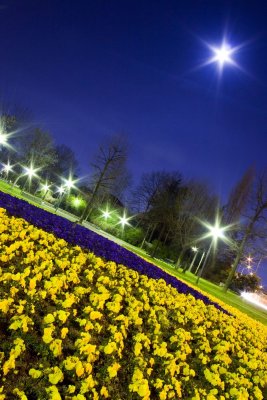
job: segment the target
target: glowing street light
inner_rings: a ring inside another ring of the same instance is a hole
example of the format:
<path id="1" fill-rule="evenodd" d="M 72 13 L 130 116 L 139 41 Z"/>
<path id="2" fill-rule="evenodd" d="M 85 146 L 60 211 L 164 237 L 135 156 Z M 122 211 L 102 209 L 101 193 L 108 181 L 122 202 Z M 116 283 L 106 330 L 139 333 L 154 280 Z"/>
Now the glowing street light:
<path id="1" fill-rule="evenodd" d="M 63 186 L 59 186 L 57 192 L 59 193 L 58 196 L 58 200 L 55 206 L 55 211 L 56 213 L 61 204 L 65 193 L 65 188 Z"/>
<path id="2" fill-rule="evenodd" d="M 41 188 L 44 193 L 43 198 L 42 196 L 42 201 L 46 199 L 45 198 L 47 194 L 50 189 L 50 186 L 52 185 L 48 185 L 47 182 L 46 183 L 41 185 Z"/>
<path id="3" fill-rule="evenodd" d="M 249 265 L 253 260 L 249 255 L 246 259 Z"/>
<path id="4" fill-rule="evenodd" d="M 103 211 L 102 215 L 106 221 L 111 215 L 111 212 L 107 210 L 105 211 Z"/>
<path id="5" fill-rule="evenodd" d="M 75 197 L 72 202 L 75 207 L 77 208 L 81 205 L 81 201 L 82 202 L 80 198 L 76 197 Z"/>
<path id="6" fill-rule="evenodd" d="M 27 176 L 27 179 L 26 179 L 21 191 L 23 191 L 24 190 L 27 183 L 29 181 L 30 184 L 32 180 L 34 177 L 38 178 L 37 171 L 40 170 L 40 166 L 39 168 L 34 168 L 32 162 L 29 167 L 25 166 L 23 166 L 24 170 L 24 173 L 16 179 L 15 183 L 17 182 L 20 177 Z"/>
<path id="7" fill-rule="evenodd" d="M 119 223 L 122 227 L 123 229 L 125 226 L 126 225 L 130 225 L 130 223 L 128 222 L 131 218 L 129 217 L 127 218 L 124 212 L 123 216 L 119 217 Z"/>
<path id="8" fill-rule="evenodd" d="M 58 187 L 57 193 L 58 191 L 59 195 L 62 195 L 65 191 L 64 187 L 60 186 L 61 187 Z"/>
<path id="9" fill-rule="evenodd" d="M 111 212 L 108 205 L 106 205 L 106 209 L 104 210 L 99 210 L 102 212 L 102 216 L 105 220 L 106 221 L 111 217 L 112 213 L 112 210 Z"/>
<path id="10" fill-rule="evenodd" d="M 5 173 L 7 179 L 9 172 L 12 172 L 13 171 L 13 167 L 14 166 L 10 165 L 9 160 L 7 164 L 2 164 L 3 166 L 2 172 Z"/>
<path id="11" fill-rule="evenodd" d="M 24 167 L 25 172 L 24 173 L 22 176 L 23 176 L 27 175 L 30 180 L 34 177 L 37 177 L 36 171 L 37 171 L 41 168 L 35 168 L 34 169 L 32 164 L 28 167 Z"/>
<path id="12" fill-rule="evenodd" d="M 211 237 L 212 239 L 210 246 L 206 254 L 206 256 L 201 268 L 201 269 L 198 275 L 196 282 L 198 284 L 200 277 L 201 277 L 206 264 L 210 253 L 213 246 L 216 248 L 217 242 L 219 238 L 225 242 L 229 242 L 229 240 L 225 235 L 225 231 L 229 229 L 231 225 L 223 227 L 220 226 L 218 216 L 216 218 L 215 225 L 213 226 L 207 223 L 201 223 L 208 228 L 208 232 L 201 238 L 203 239 Z"/>
<path id="13" fill-rule="evenodd" d="M 8 135 L 5 133 L 1 131 L 0 132 L 0 148 L 1 146 L 6 147 L 8 144 Z"/>
<path id="14" fill-rule="evenodd" d="M 193 257 L 192 261 L 188 270 L 190 272 L 192 269 L 196 258 L 198 253 L 198 248 L 195 246 L 194 246 L 191 248 L 194 253 L 194 257 Z M 186 269 L 183 269 L 183 272 L 186 272 Z"/>
<path id="15" fill-rule="evenodd" d="M 65 180 L 65 185 L 63 186 L 67 186 L 65 187 L 69 190 L 75 187 L 75 183 L 74 185 L 75 181 L 73 180 L 72 179 L 72 178 L 67 179 L 69 180 Z"/>
<path id="16" fill-rule="evenodd" d="M 42 184 L 42 190 L 44 191 L 48 191 L 50 187 L 50 184 L 49 186 L 46 182 L 45 184 Z"/>

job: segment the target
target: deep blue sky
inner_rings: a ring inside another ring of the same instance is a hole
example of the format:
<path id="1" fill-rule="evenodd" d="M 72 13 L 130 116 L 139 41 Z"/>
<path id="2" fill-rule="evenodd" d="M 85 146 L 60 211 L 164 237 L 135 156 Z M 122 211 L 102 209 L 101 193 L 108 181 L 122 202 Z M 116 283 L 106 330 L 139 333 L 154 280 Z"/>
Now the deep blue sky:
<path id="1" fill-rule="evenodd" d="M 127 134 L 130 144 L 130 166 L 136 181 L 142 173 L 157 169 L 178 170 L 187 178 L 196 177 L 208 181 L 215 190 L 224 197 L 250 164 L 254 163 L 260 167 L 266 166 L 267 152 L 267 1 L 196 1 L 166 1 L 96 0 L 92 1 L 56 0 L 0 0 L 0 26 L 1 48 L 0 77 L 0 101 L 14 103 L 31 110 L 37 122 L 52 133 L 58 143 L 65 143 L 74 149 L 84 174 L 98 145 L 106 135 L 122 131 Z M 247 73 L 227 65 L 220 80 L 216 64 L 204 68 L 196 69 L 212 55 L 202 40 L 219 46 L 225 33 L 231 45 L 247 44 L 233 57 Z"/>

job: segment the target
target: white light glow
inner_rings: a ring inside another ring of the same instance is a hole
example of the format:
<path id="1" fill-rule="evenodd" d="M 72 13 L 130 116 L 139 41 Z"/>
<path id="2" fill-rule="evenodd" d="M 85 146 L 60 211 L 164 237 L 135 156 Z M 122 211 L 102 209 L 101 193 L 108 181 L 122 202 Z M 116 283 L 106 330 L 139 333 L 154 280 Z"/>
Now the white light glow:
<path id="1" fill-rule="evenodd" d="M 74 197 L 73 203 L 75 207 L 78 207 L 81 203 L 81 198 L 80 200 L 77 196 L 75 199 Z"/>
<path id="2" fill-rule="evenodd" d="M 59 192 L 59 194 L 63 194 L 65 191 L 65 189 L 61 186 L 60 188 L 59 186 L 57 192 Z"/>
<path id="3" fill-rule="evenodd" d="M 128 218 L 124 215 L 121 217 L 119 217 L 119 222 L 122 226 L 123 227 L 126 225 L 130 225 L 128 221 L 131 219 L 129 218 Z"/>
<path id="4" fill-rule="evenodd" d="M 227 38 L 225 34 L 220 44 L 212 44 L 204 40 L 201 40 L 204 45 L 208 48 L 210 52 L 210 56 L 201 64 L 197 67 L 200 68 L 205 67 L 211 64 L 216 64 L 220 75 L 222 74 L 223 69 L 227 67 L 227 66 L 234 67 L 240 70 L 245 73 L 247 72 L 240 66 L 236 60 L 238 53 L 246 46 L 248 42 L 245 42 L 238 45 L 233 46 Z"/>
<path id="5" fill-rule="evenodd" d="M 23 167 L 25 172 L 24 173 L 23 175 L 27 175 L 31 181 L 32 177 L 37 177 L 37 176 L 36 172 L 41 168 L 34 168 L 32 164 L 28 167 L 23 166 L 25 167 Z"/>
<path id="6" fill-rule="evenodd" d="M 42 190 L 47 191 L 49 190 L 50 186 L 47 184 L 43 184 L 42 186 Z"/>
<path id="7" fill-rule="evenodd" d="M 194 246 L 193 245 L 192 250 L 193 252 L 197 252 L 198 250 L 198 248 Z"/>
<path id="8" fill-rule="evenodd" d="M 3 171 L 7 173 L 11 171 L 12 171 L 12 167 L 8 162 L 7 164 L 3 164 Z"/>
<path id="9" fill-rule="evenodd" d="M 232 58 L 231 57 L 233 54 L 235 50 L 234 48 L 231 48 L 229 44 L 223 43 L 220 48 L 215 48 L 213 47 L 211 48 L 214 54 L 214 56 L 211 61 L 214 62 L 218 62 L 221 68 L 222 67 L 223 67 L 225 63 L 235 64 Z"/>
<path id="10" fill-rule="evenodd" d="M 74 181 L 70 179 L 68 179 L 65 184 L 65 186 L 69 189 L 73 188 L 74 186 Z"/>
<path id="11" fill-rule="evenodd" d="M 254 293 L 246 292 L 242 292 L 241 295 L 244 299 L 266 310 L 267 310 L 267 304 L 265 304 L 261 301 L 263 300 L 260 295 L 258 295 Z"/>
<path id="12" fill-rule="evenodd" d="M 7 145 L 8 141 L 8 135 L 2 132 L 0 132 L 0 145 L 4 145 L 3 146 Z"/>
<path id="13" fill-rule="evenodd" d="M 102 212 L 104 213 L 102 214 L 105 219 L 108 219 L 110 217 L 111 213 L 111 212 L 107 210 Z"/>
<path id="14" fill-rule="evenodd" d="M 218 214 L 217 216 L 216 214 L 214 226 L 209 223 L 205 221 L 198 219 L 199 223 L 204 226 L 207 230 L 208 231 L 197 240 L 200 241 L 210 238 L 212 238 L 214 244 L 215 246 L 218 240 L 219 239 L 220 239 L 225 243 L 231 245 L 233 244 L 230 237 L 229 237 L 225 235 L 226 231 L 228 231 L 234 229 L 235 225 L 236 224 L 231 224 L 224 226 L 220 226 L 220 218 Z"/>
<path id="15" fill-rule="evenodd" d="M 221 239 L 225 237 L 224 232 L 225 228 L 221 227 L 217 224 L 214 226 L 212 226 L 208 229 L 210 229 L 210 236 L 212 236 L 216 241 L 218 238 L 222 238 Z"/>

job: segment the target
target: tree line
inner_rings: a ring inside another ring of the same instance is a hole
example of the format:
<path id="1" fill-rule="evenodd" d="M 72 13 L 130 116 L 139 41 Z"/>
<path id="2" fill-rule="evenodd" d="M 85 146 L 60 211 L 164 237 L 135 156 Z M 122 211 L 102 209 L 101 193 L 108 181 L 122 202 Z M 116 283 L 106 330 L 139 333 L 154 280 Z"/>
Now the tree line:
<path id="1" fill-rule="evenodd" d="M 9 163 L 14 166 L 8 177 L 25 187 L 28 176 L 20 175 L 22 166 L 34 165 L 39 168 L 38 172 L 39 182 L 36 178 L 27 189 L 38 194 L 40 180 L 60 186 L 63 177 L 77 179 L 78 195 L 83 201 L 79 211 L 69 202 L 70 196 L 66 196 L 60 206 L 77 214 L 77 222 L 90 221 L 131 243 L 145 249 L 152 256 L 171 261 L 178 267 L 182 267 L 185 273 L 188 267 L 194 272 L 203 253 L 209 248 L 211 238 L 205 237 L 206 229 L 205 222 L 213 225 L 216 217 L 222 226 L 227 226 L 228 243 L 219 241 L 218 246 L 213 248 L 205 269 L 204 276 L 216 282 L 225 281 L 225 291 L 235 280 L 237 287 L 243 278 L 236 272 L 240 263 L 246 264 L 246 258 L 249 254 L 256 260 L 262 260 L 266 255 L 265 247 L 267 236 L 266 224 L 267 196 L 267 171 L 258 172 L 251 166 L 232 189 L 226 204 L 222 205 L 220 199 L 207 184 L 195 179 L 186 179 L 180 171 L 170 171 L 160 170 L 142 174 L 139 182 L 135 187 L 131 187 L 131 174 L 127 166 L 129 147 L 125 136 L 115 134 L 99 145 L 97 152 L 89 164 L 88 178 L 79 182 L 79 163 L 72 149 L 64 144 L 56 144 L 51 134 L 38 126 L 23 128 L 26 124 L 20 116 L 3 113 L 0 119 L 0 131 L 8 136 L 8 146 L 1 146 L 0 154 L 2 165 Z M 127 215 L 131 216 L 131 228 L 124 231 L 116 224 L 102 218 L 98 211 L 108 209 L 127 210 Z M 255 276 L 248 276 L 251 288 L 256 288 L 259 282 Z M 198 254 L 194 256 L 194 265 L 192 265 L 192 245 L 199 249 Z M 52 194 L 50 201 L 56 201 Z"/>

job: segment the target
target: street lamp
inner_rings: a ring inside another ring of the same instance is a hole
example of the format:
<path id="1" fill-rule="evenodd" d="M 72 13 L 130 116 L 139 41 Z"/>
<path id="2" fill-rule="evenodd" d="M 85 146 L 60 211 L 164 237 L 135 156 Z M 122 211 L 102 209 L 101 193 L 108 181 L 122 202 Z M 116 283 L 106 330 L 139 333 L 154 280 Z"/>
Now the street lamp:
<path id="1" fill-rule="evenodd" d="M 55 207 L 55 211 L 56 213 L 58 209 L 61 204 L 62 201 L 64 196 L 65 190 L 63 186 L 59 186 L 57 192 L 59 193 L 58 196 L 58 202 L 57 202 Z"/>
<path id="2" fill-rule="evenodd" d="M 75 207 L 79 207 L 80 203 L 81 205 L 81 200 L 80 199 L 76 197 L 73 201 L 73 203 Z"/>
<path id="3" fill-rule="evenodd" d="M 111 215 L 111 212 L 108 210 L 105 211 L 104 212 L 103 210 L 102 215 L 106 221 Z"/>
<path id="4" fill-rule="evenodd" d="M 56 207 L 55 208 L 56 213 L 63 200 L 64 196 L 64 194 L 66 194 L 68 199 L 68 197 L 72 188 L 76 188 L 75 183 L 78 180 L 73 180 L 71 176 L 70 175 L 68 179 L 63 179 L 64 183 L 58 188 L 59 196 L 59 200 Z"/>
<path id="5" fill-rule="evenodd" d="M 1 147 L 1 146 L 6 147 L 8 146 L 8 134 L 4 133 L 1 129 L 0 132 L 0 149 Z"/>
<path id="6" fill-rule="evenodd" d="M 124 212 L 123 216 L 119 217 L 119 222 L 123 229 L 125 226 L 126 225 L 130 225 L 130 223 L 128 222 L 130 219 L 129 217 L 127 218 Z"/>
<path id="7" fill-rule="evenodd" d="M 66 181 L 65 179 L 65 184 L 62 186 L 65 186 L 69 192 L 72 188 L 76 187 L 75 186 L 75 182 L 70 176 Z"/>
<path id="8" fill-rule="evenodd" d="M 47 194 L 49 190 L 51 185 L 48 185 L 47 182 L 44 184 L 42 184 L 42 190 L 44 193 L 44 195 L 42 197 L 42 201 L 44 201 Z"/>
<path id="9" fill-rule="evenodd" d="M 191 248 L 194 253 L 194 257 L 193 257 L 192 261 L 188 270 L 188 272 L 191 272 L 192 269 L 196 258 L 198 253 L 198 248 L 195 246 L 194 246 Z M 186 269 L 184 269 L 183 272 L 186 272 Z"/>
<path id="10" fill-rule="evenodd" d="M 36 172 L 41 168 L 34 168 L 32 162 L 29 167 L 25 166 L 23 167 L 25 172 L 20 176 L 19 176 L 15 182 L 16 183 L 20 177 L 27 176 L 27 179 L 26 179 L 24 184 L 21 190 L 21 192 L 25 189 L 27 182 L 31 183 L 32 178 L 34 177 L 38 177 L 37 173 Z"/>
<path id="11" fill-rule="evenodd" d="M 208 229 L 208 230 L 207 234 L 203 237 L 207 238 L 211 236 L 212 240 L 208 250 L 206 254 L 206 256 L 199 273 L 196 282 L 198 284 L 200 278 L 206 265 L 209 255 L 213 246 L 216 247 L 216 246 L 218 239 L 222 239 L 227 242 L 227 238 L 226 238 L 224 233 L 228 227 L 221 227 L 219 224 L 218 218 L 217 218 L 214 226 L 212 226 L 208 224 L 204 224 Z"/>
<path id="12" fill-rule="evenodd" d="M 3 166 L 2 173 L 5 173 L 6 179 L 7 179 L 9 172 L 12 172 L 13 171 L 13 167 L 14 166 L 10 165 L 9 160 L 7 164 L 2 164 Z"/>

